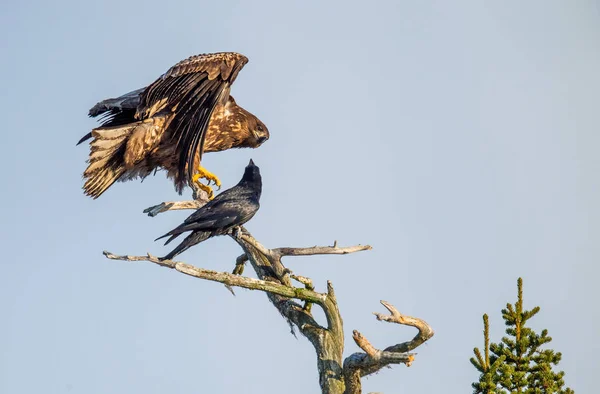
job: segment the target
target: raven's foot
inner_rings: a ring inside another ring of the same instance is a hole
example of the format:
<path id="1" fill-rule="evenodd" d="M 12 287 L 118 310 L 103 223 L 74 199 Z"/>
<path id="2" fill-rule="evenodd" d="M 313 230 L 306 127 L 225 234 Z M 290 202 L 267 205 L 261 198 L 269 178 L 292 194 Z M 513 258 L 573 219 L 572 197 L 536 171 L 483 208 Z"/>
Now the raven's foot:
<path id="1" fill-rule="evenodd" d="M 231 231 L 232 236 L 240 241 L 243 234 L 243 231 L 241 226 L 235 226 Z"/>
<path id="2" fill-rule="evenodd" d="M 221 182 L 219 178 L 214 174 L 210 172 L 201 166 L 199 168 L 199 172 L 193 176 L 192 181 L 196 183 L 200 189 L 205 191 L 208 195 L 209 199 L 213 200 L 214 194 L 212 189 L 210 186 L 211 180 L 216 187 L 218 191 L 221 187 Z M 200 182 L 200 179 L 206 179 L 207 181 L 206 185 Z"/>

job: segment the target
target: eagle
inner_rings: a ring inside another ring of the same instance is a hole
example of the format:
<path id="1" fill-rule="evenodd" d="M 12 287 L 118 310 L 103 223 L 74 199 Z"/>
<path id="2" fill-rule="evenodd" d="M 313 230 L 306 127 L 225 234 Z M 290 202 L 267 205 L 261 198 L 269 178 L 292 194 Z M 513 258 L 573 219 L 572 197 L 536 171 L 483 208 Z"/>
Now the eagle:
<path id="1" fill-rule="evenodd" d="M 166 170 L 168 178 L 173 180 L 176 190 L 180 195 L 186 186 L 198 188 L 207 192 L 209 199 L 214 198 L 210 182 L 220 188 L 221 183 L 218 177 L 200 166 L 203 152 L 218 152 L 233 148 L 256 148 L 269 139 L 269 132 L 265 124 L 254 115 L 238 105 L 230 93 L 230 88 L 239 72 L 249 60 L 243 55 L 232 52 L 193 55 L 176 64 L 150 85 L 115 98 L 103 100 L 90 109 L 89 117 L 101 116 L 102 125 L 81 138 L 77 145 L 91 138 L 88 165 L 83 174 L 85 194 L 95 199 L 104 193 L 114 182 L 146 177 L 160 169 Z M 207 184 L 200 183 L 199 179 L 207 179 Z"/>
<path id="2" fill-rule="evenodd" d="M 174 249 L 161 260 L 170 260 L 190 247 L 215 236 L 227 234 L 235 228 L 248 222 L 256 213 L 260 207 L 259 202 L 262 190 L 262 180 L 259 167 L 255 165 L 251 159 L 241 179 L 237 185 L 221 193 L 187 218 L 181 225 L 155 240 L 157 240 L 170 236 L 165 245 L 187 231 L 192 232 Z"/>

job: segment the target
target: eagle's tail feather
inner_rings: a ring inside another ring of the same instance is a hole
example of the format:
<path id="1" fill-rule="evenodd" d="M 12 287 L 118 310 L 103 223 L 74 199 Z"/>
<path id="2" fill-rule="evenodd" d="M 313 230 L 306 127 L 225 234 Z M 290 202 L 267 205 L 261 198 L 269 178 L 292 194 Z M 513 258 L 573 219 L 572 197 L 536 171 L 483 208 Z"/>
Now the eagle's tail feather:
<path id="1" fill-rule="evenodd" d="M 125 173 L 124 156 L 126 148 L 127 139 L 131 134 L 135 126 L 129 125 L 117 127 L 96 129 L 92 131 L 93 139 L 90 144 L 90 154 L 88 162 L 89 164 L 83 175 L 86 181 L 83 187 L 85 194 L 90 196 L 95 199 L 99 197 L 104 192 Z"/>
<path id="2" fill-rule="evenodd" d="M 95 173 L 88 179 L 84 185 L 85 194 L 95 199 L 99 197 L 115 182 L 119 179 L 119 178 L 126 170 L 122 167 L 107 167 Z"/>

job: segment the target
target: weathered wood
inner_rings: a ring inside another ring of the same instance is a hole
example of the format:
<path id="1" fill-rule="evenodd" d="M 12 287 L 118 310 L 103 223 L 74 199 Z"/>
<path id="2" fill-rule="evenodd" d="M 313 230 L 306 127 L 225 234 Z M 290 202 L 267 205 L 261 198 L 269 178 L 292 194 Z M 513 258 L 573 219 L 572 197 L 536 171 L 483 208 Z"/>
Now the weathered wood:
<path id="1" fill-rule="evenodd" d="M 403 363 L 410 367 L 415 355 L 408 353 L 433 336 L 433 329 L 423 320 L 400 314 L 394 306 L 384 301 L 380 302 L 389 310 L 390 315 L 375 313 L 378 320 L 416 327 L 420 332 L 410 341 L 388 347 L 383 350 L 378 350 L 361 334 L 355 330 L 353 337 L 356 343 L 365 353 L 355 353 L 343 360 L 344 342 L 343 323 L 332 283 L 328 281 L 326 294 L 317 292 L 310 278 L 292 274 L 281 262 L 282 258 L 288 256 L 300 256 L 353 253 L 372 249 L 369 245 L 359 245 L 347 247 L 339 247 L 336 240 L 333 246 L 316 246 L 305 248 L 286 247 L 271 249 L 262 246 L 244 227 L 238 229 L 229 236 L 238 243 L 244 253 L 236 259 L 236 265 L 232 273 L 214 271 L 196 267 L 182 262 L 163 260 L 149 254 L 145 256 L 118 256 L 108 252 L 103 252 L 108 259 L 128 261 L 146 261 L 176 270 L 182 273 L 198 278 L 222 283 L 233 292 L 232 287 L 239 287 L 266 292 L 268 298 L 286 320 L 311 342 L 316 352 L 320 386 L 323 394 L 361 394 L 361 378 L 378 371 L 385 366 Z M 144 212 L 151 216 L 172 210 L 187 209 L 197 209 L 206 203 L 205 199 L 179 202 L 167 202 L 148 208 Z M 328 327 L 323 327 L 317 323 L 312 314 L 311 307 L 314 303 L 324 310 Z M 258 279 L 241 276 L 246 262 L 252 266 L 257 275 Z M 290 279 L 299 282 L 303 287 L 293 287 Z M 304 301 L 304 307 L 294 300 Z"/>
<path id="2" fill-rule="evenodd" d="M 176 210 L 197 209 L 201 207 L 207 203 L 208 199 L 204 200 L 178 201 L 165 202 L 145 209 L 143 213 L 149 214 L 147 215 L 153 217 L 161 213 L 166 212 L 172 210 Z"/>
<path id="3" fill-rule="evenodd" d="M 162 260 L 150 254 L 143 256 L 116 255 L 106 251 L 102 253 L 109 259 L 127 261 L 145 261 L 154 263 L 164 267 L 174 269 L 184 274 L 198 278 L 222 283 L 231 286 L 240 287 L 252 290 L 258 290 L 272 293 L 286 297 L 316 303 L 323 302 L 327 295 L 319 293 L 302 288 L 297 288 L 285 286 L 276 282 L 260 280 L 224 272 L 220 272 L 196 267 L 185 263 L 168 260 Z"/>
<path id="4" fill-rule="evenodd" d="M 344 360 L 344 375 L 346 386 L 346 393 L 351 394 L 361 393 L 361 388 L 360 378 L 372 374 L 391 364 L 404 364 L 409 367 L 414 360 L 414 354 L 408 353 L 416 348 L 429 339 L 434 335 L 434 331 L 424 320 L 401 314 L 392 304 L 382 300 L 381 303 L 387 308 L 391 315 L 385 315 L 378 313 L 374 313 L 378 320 L 404 325 L 412 326 L 418 329 L 419 333 L 410 341 L 387 347 L 383 350 L 376 349 L 361 333 L 356 330 L 353 331 L 353 338 L 355 342 L 365 353 L 355 353 L 351 355 Z"/>

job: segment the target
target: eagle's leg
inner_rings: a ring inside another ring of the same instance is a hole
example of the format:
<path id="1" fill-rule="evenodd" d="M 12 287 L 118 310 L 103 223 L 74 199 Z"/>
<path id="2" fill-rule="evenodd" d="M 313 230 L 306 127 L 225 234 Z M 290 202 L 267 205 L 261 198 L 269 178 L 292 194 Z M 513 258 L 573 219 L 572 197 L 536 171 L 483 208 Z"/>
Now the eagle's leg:
<path id="1" fill-rule="evenodd" d="M 199 188 L 205 191 L 208 195 L 209 199 L 214 199 L 214 194 L 212 189 L 209 185 L 212 180 L 218 191 L 221 187 L 221 182 L 219 178 L 214 174 L 210 172 L 201 166 L 199 168 L 199 172 L 193 176 L 192 180 L 196 183 Z M 198 180 L 205 179 L 209 182 L 205 185 Z"/>

